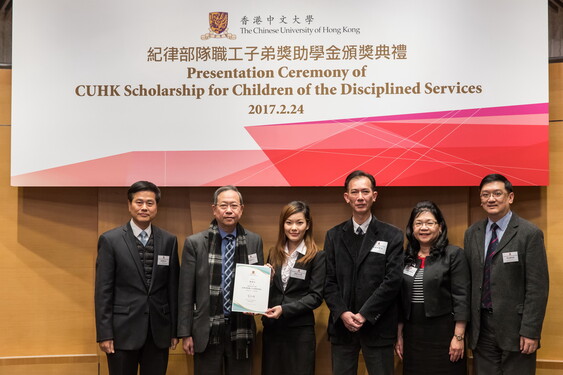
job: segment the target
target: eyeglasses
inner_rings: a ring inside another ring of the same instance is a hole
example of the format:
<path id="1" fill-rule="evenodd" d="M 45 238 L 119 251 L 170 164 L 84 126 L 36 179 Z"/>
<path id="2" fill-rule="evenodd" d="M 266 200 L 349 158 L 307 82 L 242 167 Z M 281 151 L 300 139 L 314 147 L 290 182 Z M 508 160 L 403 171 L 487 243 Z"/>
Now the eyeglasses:
<path id="1" fill-rule="evenodd" d="M 220 210 L 225 211 L 230 207 L 230 208 L 232 211 L 236 211 L 240 209 L 240 207 L 242 206 L 237 203 L 233 203 L 229 204 L 225 203 L 221 203 L 223 204 L 216 205 Z"/>
<path id="2" fill-rule="evenodd" d="M 434 221 L 423 222 L 418 221 L 414 222 L 414 228 L 420 228 L 424 226 L 425 226 L 430 229 L 434 228 L 438 223 Z"/>
<path id="3" fill-rule="evenodd" d="M 505 194 L 504 192 L 500 190 L 497 190 L 492 192 L 482 192 L 480 195 L 481 199 L 486 200 L 487 200 L 492 196 L 497 199 L 501 197 Z"/>

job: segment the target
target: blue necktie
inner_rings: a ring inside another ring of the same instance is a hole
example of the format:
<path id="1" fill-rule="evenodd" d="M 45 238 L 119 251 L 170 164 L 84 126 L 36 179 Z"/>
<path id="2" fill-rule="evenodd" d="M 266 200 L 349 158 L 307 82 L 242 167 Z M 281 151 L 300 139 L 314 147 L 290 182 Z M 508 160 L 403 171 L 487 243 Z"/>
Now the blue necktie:
<path id="1" fill-rule="evenodd" d="M 224 299 L 223 303 L 224 311 L 229 312 L 231 311 L 231 292 L 232 290 L 231 285 L 233 280 L 234 264 L 235 242 L 235 238 L 231 233 L 224 238 L 228 241 L 225 248 L 225 261 L 224 290 Z"/>
<path id="2" fill-rule="evenodd" d="M 491 226 L 492 235 L 487 250 L 487 254 L 485 260 L 483 279 L 481 304 L 484 308 L 488 309 L 492 309 L 492 302 L 490 286 L 491 274 L 490 276 L 493 255 L 494 255 L 498 247 L 499 243 L 496 230 L 500 227 L 494 222 Z"/>
<path id="3" fill-rule="evenodd" d="M 148 239 L 148 234 L 143 230 L 139 235 L 141 243 L 144 245 L 142 246 L 146 246 Z"/>

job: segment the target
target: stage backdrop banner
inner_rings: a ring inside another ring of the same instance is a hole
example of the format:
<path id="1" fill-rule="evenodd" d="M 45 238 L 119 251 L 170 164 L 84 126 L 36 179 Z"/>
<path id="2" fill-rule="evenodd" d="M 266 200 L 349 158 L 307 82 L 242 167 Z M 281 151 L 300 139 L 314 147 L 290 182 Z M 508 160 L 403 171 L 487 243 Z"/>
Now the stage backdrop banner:
<path id="1" fill-rule="evenodd" d="M 517 185 L 548 185 L 548 121 L 547 2 L 534 0 L 457 1 L 447 0 L 365 1 L 287 0 L 283 2 L 166 0 L 158 2 L 142 0 L 23 0 L 14 2 L 12 155 L 11 180 L 13 186 L 126 186 L 139 179 L 150 180 L 162 186 L 213 186 L 227 184 L 243 186 L 341 186 L 346 175 L 357 168 L 374 173 L 380 186 L 454 186 L 475 185 L 489 172 L 503 173 Z"/>

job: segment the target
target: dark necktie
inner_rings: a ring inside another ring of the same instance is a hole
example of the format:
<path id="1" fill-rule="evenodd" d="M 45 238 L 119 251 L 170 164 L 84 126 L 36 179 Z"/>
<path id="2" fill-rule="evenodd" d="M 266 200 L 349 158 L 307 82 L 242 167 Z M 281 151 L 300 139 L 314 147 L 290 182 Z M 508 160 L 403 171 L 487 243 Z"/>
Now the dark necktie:
<path id="1" fill-rule="evenodd" d="M 224 311 L 231 312 L 231 286 L 233 279 L 233 274 L 235 242 L 235 238 L 231 233 L 224 238 L 228 241 L 225 248 L 225 268 L 224 291 L 224 299 L 223 303 Z"/>
<path id="2" fill-rule="evenodd" d="M 497 248 L 499 243 L 496 230 L 500 227 L 494 222 L 491 226 L 492 235 L 488 246 L 485 260 L 483 280 L 482 291 L 482 295 L 481 302 L 483 307 L 487 309 L 491 309 L 492 307 L 491 291 L 490 288 L 491 274 L 490 276 L 493 255 L 495 254 Z"/>
<path id="3" fill-rule="evenodd" d="M 364 233 L 361 227 L 358 227 L 356 231 L 356 234 L 360 236 L 364 234 Z"/>

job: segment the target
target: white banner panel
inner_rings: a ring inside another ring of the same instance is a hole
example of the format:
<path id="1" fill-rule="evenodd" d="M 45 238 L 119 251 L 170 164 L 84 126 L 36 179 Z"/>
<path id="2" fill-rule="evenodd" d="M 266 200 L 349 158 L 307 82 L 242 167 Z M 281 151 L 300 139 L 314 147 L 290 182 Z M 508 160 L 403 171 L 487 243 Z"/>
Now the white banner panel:
<path id="1" fill-rule="evenodd" d="M 237 184 L 285 186 L 340 185 L 345 174 L 359 168 L 372 172 L 382 185 L 469 185 L 492 171 L 507 174 L 517 184 L 548 184 L 547 123 L 547 4 L 536 0 L 502 1 L 292 1 L 280 3 L 241 1 L 200 2 L 173 0 L 156 2 L 125 0 L 21 0 L 14 3 L 12 185 L 115 186 L 146 179 L 164 186 Z M 535 155 L 530 161 L 512 157 L 516 149 L 519 155 Z"/>

